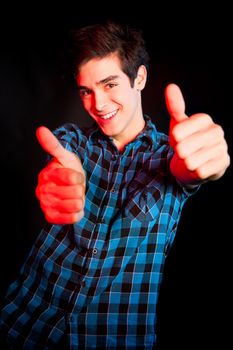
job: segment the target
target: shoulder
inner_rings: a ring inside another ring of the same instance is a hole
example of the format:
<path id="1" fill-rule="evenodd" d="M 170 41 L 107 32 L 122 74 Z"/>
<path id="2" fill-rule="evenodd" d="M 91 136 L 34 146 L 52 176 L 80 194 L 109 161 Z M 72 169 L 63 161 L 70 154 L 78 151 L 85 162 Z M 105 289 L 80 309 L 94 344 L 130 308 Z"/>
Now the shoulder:
<path id="1" fill-rule="evenodd" d="M 77 125 L 73 123 L 66 123 L 62 125 L 53 130 L 53 133 L 58 139 L 65 149 L 75 153 L 80 156 L 85 153 L 88 147 L 89 143 L 90 135 L 97 129 L 94 127 L 87 127 L 89 128 L 82 127 L 82 128 Z"/>
<path id="2" fill-rule="evenodd" d="M 143 131 L 143 134 L 149 138 L 152 143 L 154 147 L 154 149 L 156 149 L 161 146 L 170 148 L 168 135 L 164 132 L 159 131 L 156 127 L 155 123 L 152 120 L 148 115 L 144 115 L 144 118 L 146 123 L 145 127 Z"/>
<path id="3" fill-rule="evenodd" d="M 174 152 L 169 142 L 169 136 L 165 133 L 157 130 L 154 124 L 152 122 L 152 125 L 154 125 L 154 129 L 152 134 L 153 136 L 152 141 L 153 139 L 152 146 L 152 151 L 158 155 L 161 155 L 161 157 L 166 158 L 171 158 Z"/>

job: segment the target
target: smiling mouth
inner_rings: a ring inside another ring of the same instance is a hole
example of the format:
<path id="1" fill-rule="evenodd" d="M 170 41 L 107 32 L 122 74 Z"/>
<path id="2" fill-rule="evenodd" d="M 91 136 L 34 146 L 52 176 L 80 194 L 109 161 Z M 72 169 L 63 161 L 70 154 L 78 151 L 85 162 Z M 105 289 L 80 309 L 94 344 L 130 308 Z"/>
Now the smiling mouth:
<path id="1" fill-rule="evenodd" d="M 101 115 L 98 115 L 98 116 L 100 119 L 107 120 L 112 118 L 117 114 L 118 110 L 116 110 L 114 111 L 104 115 L 99 116 Z"/>

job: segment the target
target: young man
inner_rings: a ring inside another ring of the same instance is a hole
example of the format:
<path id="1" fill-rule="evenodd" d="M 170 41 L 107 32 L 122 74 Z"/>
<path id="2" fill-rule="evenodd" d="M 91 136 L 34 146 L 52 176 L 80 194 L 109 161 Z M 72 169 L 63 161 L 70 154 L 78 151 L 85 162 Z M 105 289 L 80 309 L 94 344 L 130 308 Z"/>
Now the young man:
<path id="1" fill-rule="evenodd" d="M 208 180 L 216 180 L 223 175 L 230 162 L 222 128 L 214 123 L 210 116 L 202 113 L 186 116 L 184 101 L 178 86 L 171 84 L 166 88 L 165 97 L 170 119 L 170 137 L 158 132 L 149 117 L 143 114 L 141 102 L 141 93 L 145 86 L 147 77 L 148 56 L 140 32 L 109 22 L 105 24 L 87 27 L 75 32 L 73 51 L 75 77 L 84 108 L 94 120 L 94 126 L 83 130 L 72 124 L 66 124 L 51 133 L 45 126 L 37 129 L 37 136 L 41 145 L 51 156 L 50 162 L 40 173 L 36 193 L 48 224 L 40 233 L 21 271 L 19 278 L 10 286 L 1 317 L 1 326 L 10 349 L 152 349 L 156 344 L 156 307 L 165 258 L 174 239 L 182 208 L 188 197 L 197 190 L 199 185 Z"/>

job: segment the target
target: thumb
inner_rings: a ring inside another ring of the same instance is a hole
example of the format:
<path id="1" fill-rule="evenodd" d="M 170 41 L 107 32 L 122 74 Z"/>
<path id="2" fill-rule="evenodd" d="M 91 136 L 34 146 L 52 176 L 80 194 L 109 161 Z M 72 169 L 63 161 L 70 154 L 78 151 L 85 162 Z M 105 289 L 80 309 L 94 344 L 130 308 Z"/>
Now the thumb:
<path id="1" fill-rule="evenodd" d="M 183 96 L 181 91 L 179 87 L 175 84 L 170 84 L 166 87 L 165 92 L 165 96 L 166 106 L 172 120 L 176 122 L 180 122 L 188 118 L 188 117 L 185 113 L 185 104 Z"/>
<path id="2" fill-rule="evenodd" d="M 84 172 L 80 159 L 73 153 L 67 150 L 63 147 L 55 136 L 48 128 L 44 126 L 41 126 L 37 128 L 36 132 L 36 136 L 40 144 L 44 150 L 52 156 L 55 157 L 58 162 L 66 168 L 68 168 L 84 173 Z"/>

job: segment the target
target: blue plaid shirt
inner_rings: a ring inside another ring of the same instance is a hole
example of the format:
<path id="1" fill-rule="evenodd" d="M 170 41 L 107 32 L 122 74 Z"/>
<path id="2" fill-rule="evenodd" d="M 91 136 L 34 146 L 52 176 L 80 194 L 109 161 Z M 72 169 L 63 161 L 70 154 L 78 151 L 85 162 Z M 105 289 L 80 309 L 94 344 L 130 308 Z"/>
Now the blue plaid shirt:
<path id="1" fill-rule="evenodd" d="M 19 277 L 9 288 L 1 315 L 1 328 L 12 349 L 152 349 L 156 342 L 156 307 L 165 258 L 174 238 L 183 205 L 190 194 L 176 182 L 169 171 L 169 163 L 173 152 L 169 145 L 167 136 L 158 132 L 149 117 L 145 116 L 146 125 L 142 132 L 120 153 L 111 140 L 100 132 L 97 127 L 81 129 L 72 124 L 65 124 L 54 132 L 65 148 L 77 154 L 82 161 L 87 177 L 85 216 L 81 221 L 73 225 L 48 225 L 42 230 L 22 268 Z"/>

